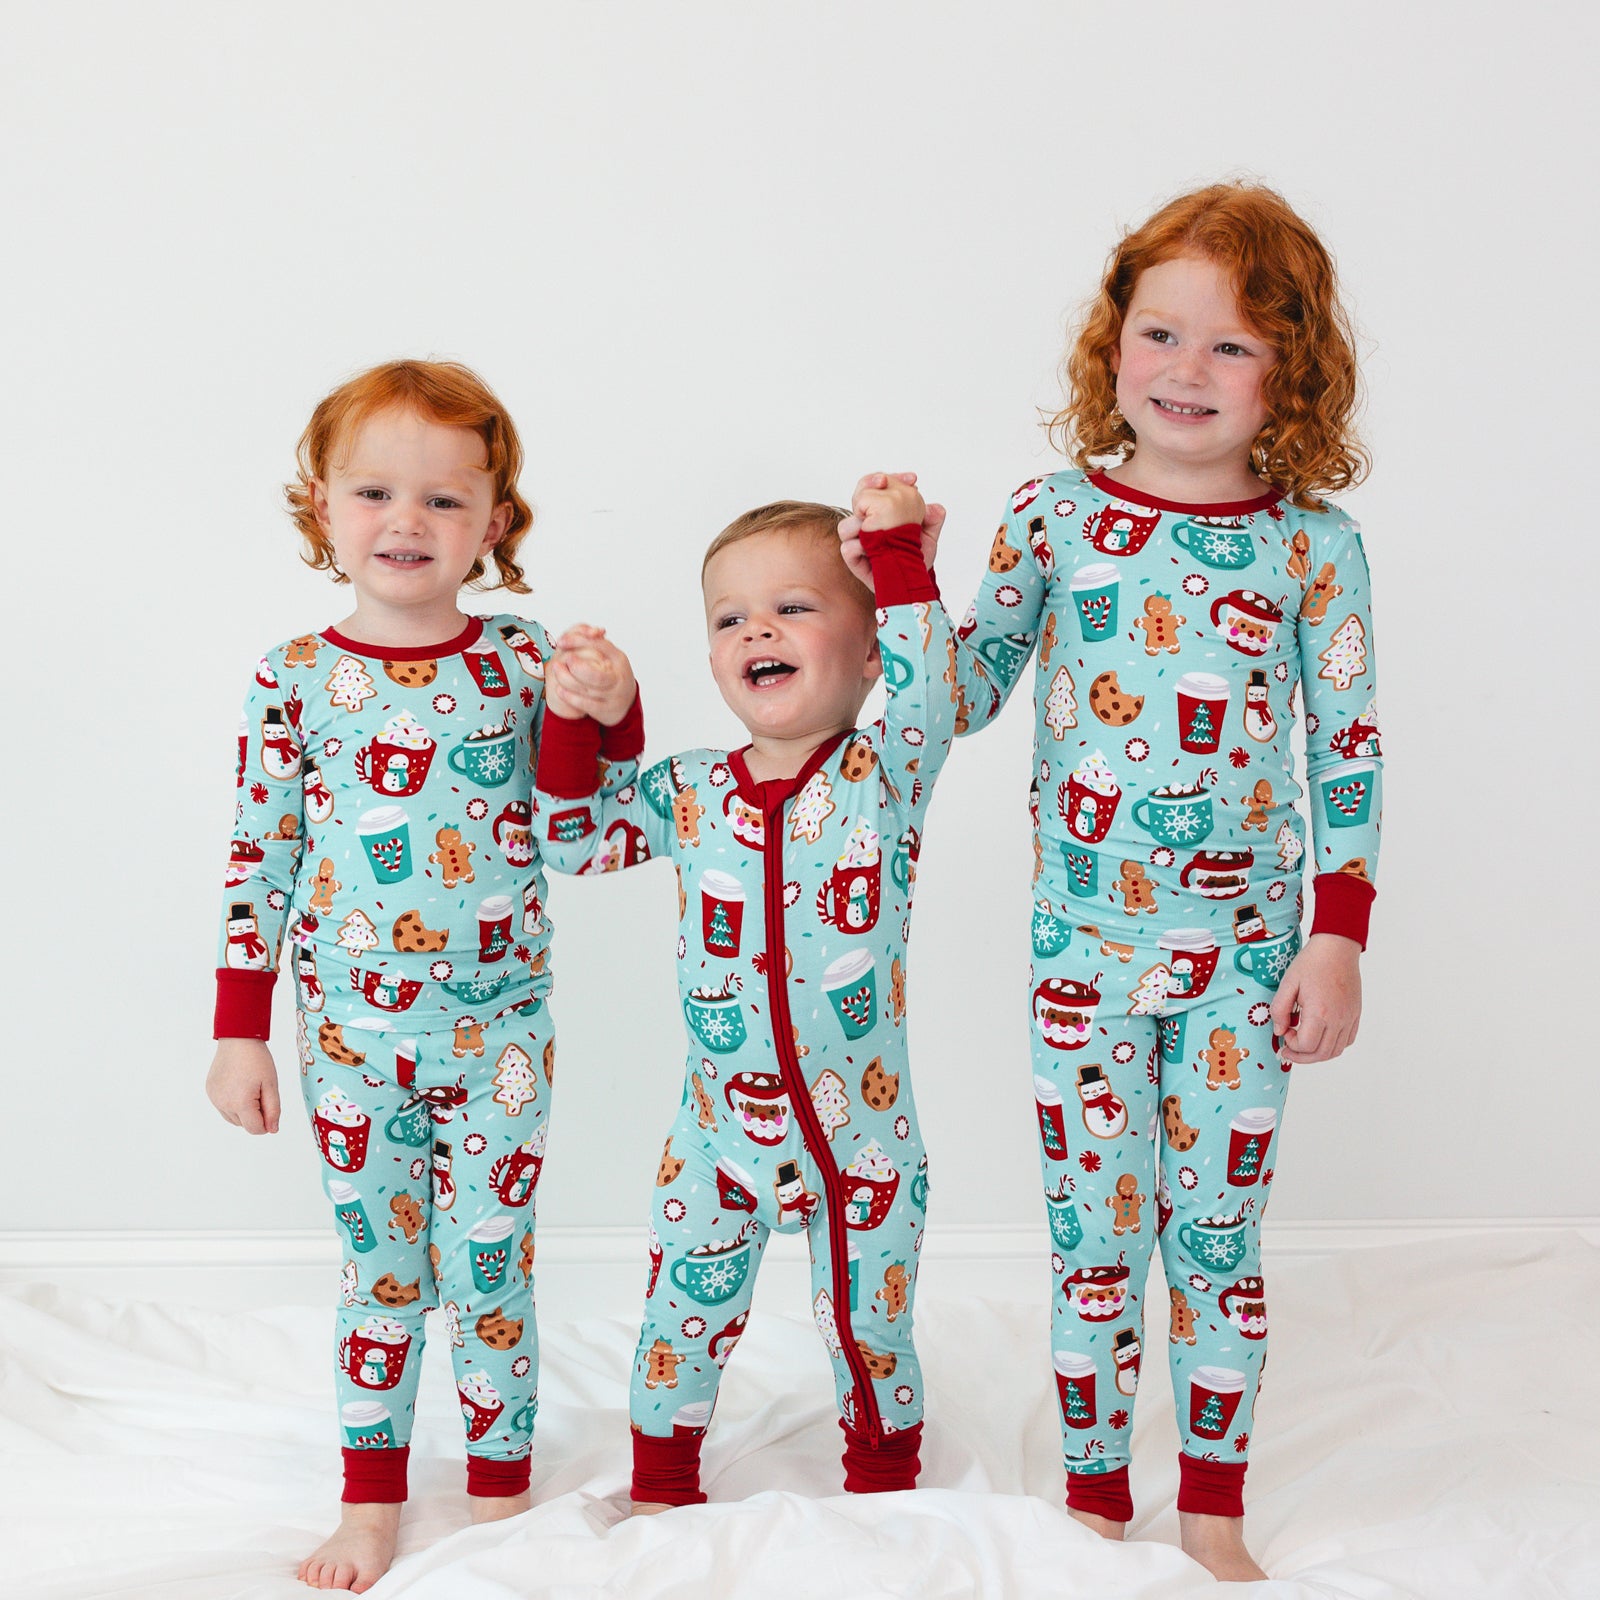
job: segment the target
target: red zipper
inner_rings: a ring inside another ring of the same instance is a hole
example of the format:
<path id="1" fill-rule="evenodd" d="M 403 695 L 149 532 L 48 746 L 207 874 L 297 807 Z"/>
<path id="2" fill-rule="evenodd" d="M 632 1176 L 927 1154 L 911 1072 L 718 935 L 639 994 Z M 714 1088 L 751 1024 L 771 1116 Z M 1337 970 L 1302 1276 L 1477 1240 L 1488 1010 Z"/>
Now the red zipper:
<path id="1" fill-rule="evenodd" d="M 775 1049 L 805 1145 L 818 1169 L 828 1199 L 828 1238 L 834 1293 L 834 1314 L 847 1364 L 854 1377 L 858 1407 L 870 1447 L 877 1450 L 883 1439 L 880 1415 L 867 1369 L 853 1338 L 849 1310 L 848 1231 L 845 1219 L 843 1182 L 819 1121 L 795 1051 L 787 992 L 784 928 L 782 841 L 783 806 L 811 772 L 803 769 L 794 790 L 769 802 L 764 785 L 759 788 L 763 815 L 768 986 Z"/>

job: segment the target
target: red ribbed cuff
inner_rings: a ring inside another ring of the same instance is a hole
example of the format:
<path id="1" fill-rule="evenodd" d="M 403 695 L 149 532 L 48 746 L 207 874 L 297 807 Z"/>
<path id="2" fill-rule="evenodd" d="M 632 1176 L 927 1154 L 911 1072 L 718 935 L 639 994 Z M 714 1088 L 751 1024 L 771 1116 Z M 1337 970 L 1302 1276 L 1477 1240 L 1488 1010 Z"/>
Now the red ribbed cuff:
<path id="1" fill-rule="evenodd" d="M 920 1467 L 919 1450 L 922 1427 L 920 1422 L 897 1432 L 883 1435 L 875 1450 L 866 1436 L 853 1431 L 840 1419 L 840 1426 L 845 1435 L 845 1446 L 842 1457 L 844 1469 L 844 1489 L 850 1493 L 882 1493 L 915 1488 Z"/>
<path id="2" fill-rule="evenodd" d="M 469 1453 L 467 1457 L 467 1495 L 481 1497 L 509 1497 L 528 1491 L 531 1481 L 531 1454 L 512 1459 L 495 1459 L 479 1457 Z"/>
<path id="3" fill-rule="evenodd" d="M 1334 871 L 1317 874 L 1313 880 L 1314 908 L 1311 933 L 1333 933 L 1355 940 L 1365 950 L 1367 942 L 1371 907 L 1375 896 L 1375 888 L 1369 881 L 1344 872 Z"/>
<path id="4" fill-rule="evenodd" d="M 1069 1472 L 1067 1476 L 1066 1506 L 1071 1510 L 1097 1515 L 1116 1522 L 1132 1521 L 1133 1507 L 1129 1485 L 1129 1468 L 1124 1466 L 1111 1471 L 1102 1473 Z"/>
<path id="5" fill-rule="evenodd" d="M 600 742 L 600 754 L 610 761 L 623 761 L 635 759 L 641 754 L 645 746 L 644 722 L 640 697 L 636 686 L 635 697 L 628 711 L 618 723 L 610 726 L 601 725 Z"/>
<path id="6" fill-rule="evenodd" d="M 535 784 L 543 792 L 561 798 L 586 798 L 596 793 L 599 787 L 598 764 L 602 738 L 600 724 L 590 717 L 569 718 L 558 715 L 546 707 L 541 733 Z"/>
<path id="7" fill-rule="evenodd" d="M 863 550 L 871 565 L 876 605 L 885 608 L 898 604 L 938 600 L 939 591 L 932 573 L 924 564 L 921 546 L 922 528 L 917 524 L 906 524 L 890 529 L 863 529 L 860 536 Z"/>
<path id="8" fill-rule="evenodd" d="M 656 1438 L 636 1432 L 632 1434 L 634 1463 L 630 1497 L 636 1502 L 681 1505 L 706 1503 L 706 1496 L 699 1488 L 699 1465 L 702 1434 Z"/>
<path id="9" fill-rule="evenodd" d="M 214 1010 L 214 1039 L 243 1038 L 267 1040 L 270 1033 L 271 997 L 277 975 L 275 971 L 220 968 L 216 970 L 216 998 Z"/>
<path id="10" fill-rule="evenodd" d="M 1179 1452 L 1180 1475 L 1177 1508 L 1180 1512 L 1238 1518 L 1244 1515 L 1242 1492 L 1246 1463 L 1225 1463 L 1202 1460 Z"/>
<path id="11" fill-rule="evenodd" d="M 342 1452 L 344 1467 L 344 1488 L 341 1499 L 345 1503 L 397 1503 L 407 1500 L 407 1472 L 409 1445 L 395 1448 L 344 1448 Z"/>

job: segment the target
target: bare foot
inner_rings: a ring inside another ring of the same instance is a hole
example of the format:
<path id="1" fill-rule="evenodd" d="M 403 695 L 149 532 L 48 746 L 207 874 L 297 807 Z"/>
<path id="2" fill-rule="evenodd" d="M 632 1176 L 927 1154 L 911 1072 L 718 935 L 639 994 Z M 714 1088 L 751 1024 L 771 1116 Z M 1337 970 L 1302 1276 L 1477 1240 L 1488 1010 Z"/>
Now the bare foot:
<path id="1" fill-rule="evenodd" d="M 1221 1581 L 1258 1581 L 1267 1579 L 1267 1575 L 1248 1553 L 1243 1540 L 1243 1519 L 1180 1512 L 1180 1540 L 1183 1551 Z"/>
<path id="2" fill-rule="evenodd" d="M 1113 1521 L 1097 1514 L 1069 1508 L 1069 1515 L 1105 1539 L 1115 1542 L 1124 1541 L 1126 1523 Z"/>
<path id="3" fill-rule="evenodd" d="M 525 1491 L 519 1494 L 508 1496 L 469 1496 L 471 1511 L 471 1522 L 475 1525 L 503 1519 L 518 1515 L 529 1510 L 531 1506 L 531 1491 Z"/>
<path id="4" fill-rule="evenodd" d="M 389 1569 L 394 1556 L 402 1507 L 400 1503 L 344 1503 L 340 1523 L 335 1532 L 302 1563 L 298 1571 L 298 1579 L 313 1589 L 341 1589 L 360 1594 L 371 1587 Z"/>
<path id="5" fill-rule="evenodd" d="M 631 1502 L 630 1516 L 646 1516 L 657 1515 L 675 1508 L 667 1504 L 651 1502 Z"/>

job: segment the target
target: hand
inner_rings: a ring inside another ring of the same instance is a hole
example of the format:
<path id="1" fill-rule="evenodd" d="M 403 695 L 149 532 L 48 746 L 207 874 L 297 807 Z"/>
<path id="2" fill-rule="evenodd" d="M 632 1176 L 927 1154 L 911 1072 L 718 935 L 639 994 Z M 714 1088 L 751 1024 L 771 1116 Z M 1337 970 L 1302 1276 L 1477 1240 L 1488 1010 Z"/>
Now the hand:
<path id="1" fill-rule="evenodd" d="M 606 630 L 579 623 L 555 640 L 556 652 L 544 669 L 544 693 L 557 717 L 591 717 L 609 729 L 626 717 L 639 688 L 627 657 L 606 637 Z"/>
<path id="2" fill-rule="evenodd" d="M 227 1038 L 219 1040 L 206 1082 L 207 1096 L 225 1120 L 252 1135 L 279 1131 L 281 1110 L 276 1069 L 265 1040 Z"/>
<path id="3" fill-rule="evenodd" d="M 1271 1007 L 1273 1026 L 1280 1039 L 1279 1057 L 1296 1065 L 1336 1059 L 1356 1039 L 1361 1011 L 1360 944 L 1335 933 L 1313 934 L 1285 973 Z"/>
<path id="4" fill-rule="evenodd" d="M 869 589 L 873 587 L 869 562 L 861 546 L 860 533 L 865 523 L 870 521 L 874 527 L 891 527 L 914 521 L 922 523 L 922 552 L 925 568 L 933 570 L 939 536 L 947 515 L 943 505 L 922 503 L 919 493 L 914 503 L 922 507 L 919 515 L 867 515 L 862 503 L 863 495 L 875 495 L 889 489 L 891 483 L 914 489 L 917 477 L 914 472 L 891 474 L 877 473 L 865 475 L 858 483 L 852 498 L 853 514 L 839 523 L 841 552 L 850 571 Z"/>

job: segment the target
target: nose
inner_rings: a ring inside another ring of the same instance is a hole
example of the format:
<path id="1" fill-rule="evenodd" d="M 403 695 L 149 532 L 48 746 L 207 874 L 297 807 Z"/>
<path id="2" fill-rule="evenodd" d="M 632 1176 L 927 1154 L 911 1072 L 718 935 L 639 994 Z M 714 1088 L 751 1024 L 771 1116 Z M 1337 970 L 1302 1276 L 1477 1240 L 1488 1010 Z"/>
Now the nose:
<path id="1" fill-rule="evenodd" d="M 411 501 L 397 498 L 391 502 L 389 522 L 392 534 L 403 536 L 418 536 L 424 531 L 425 519 L 423 505 Z"/>
<path id="2" fill-rule="evenodd" d="M 1199 347 L 1191 343 L 1182 345 L 1174 352 L 1170 369 L 1172 375 L 1184 381 L 1199 381 L 1205 374 L 1205 354 Z"/>
<path id="3" fill-rule="evenodd" d="M 774 637 L 775 629 L 770 619 L 758 617 L 752 617 L 747 619 L 741 632 L 743 639 L 750 641 Z"/>

